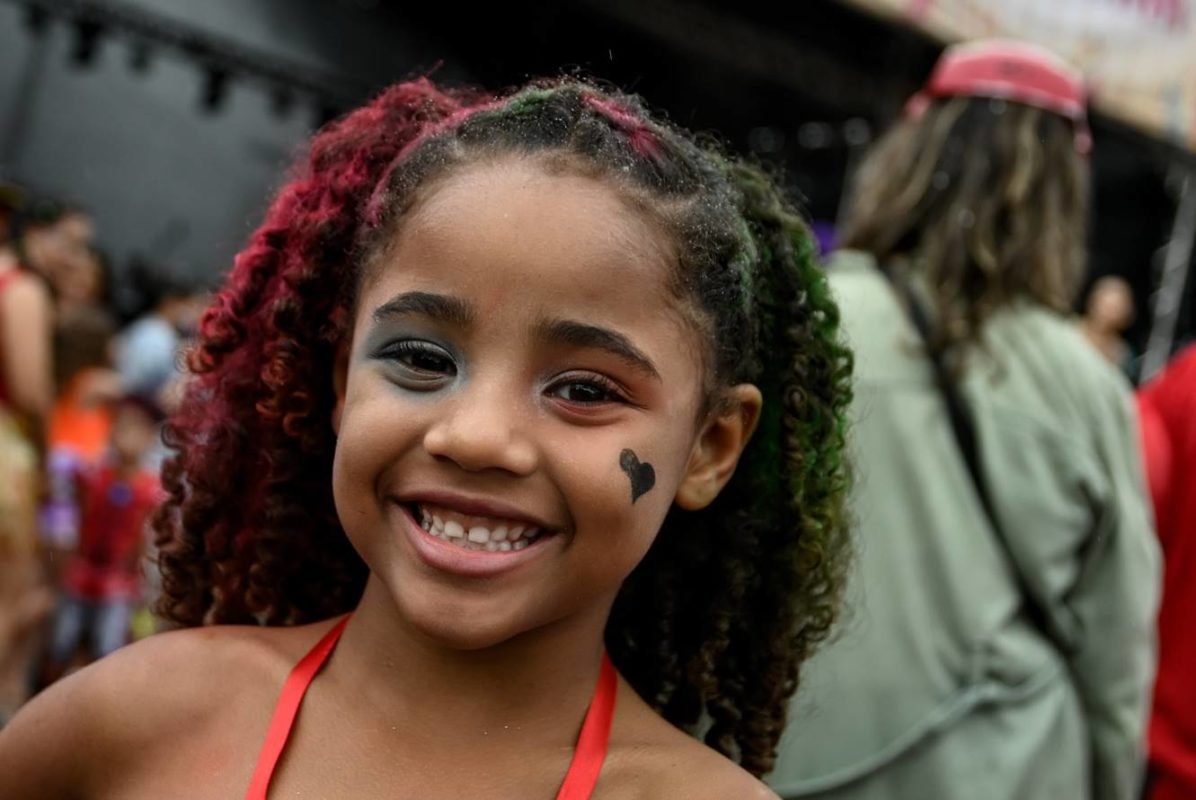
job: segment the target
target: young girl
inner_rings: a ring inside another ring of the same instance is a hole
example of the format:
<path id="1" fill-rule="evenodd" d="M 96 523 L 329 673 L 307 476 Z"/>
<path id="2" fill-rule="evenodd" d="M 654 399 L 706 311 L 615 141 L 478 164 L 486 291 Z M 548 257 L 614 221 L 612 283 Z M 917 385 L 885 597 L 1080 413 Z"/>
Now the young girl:
<path id="1" fill-rule="evenodd" d="M 801 220 L 764 174 L 648 116 L 637 99 L 574 82 L 541 83 L 497 99 L 418 82 L 397 85 L 315 137 L 306 168 L 284 188 L 205 319 L 186 398 L 165 434 L 179 453 L 163 470 L 170 498 L 157 517 L 165 616 L 192 629 L 150 637 L 41 695 L 0 737 L 0 769 L 8 800 L 37 797 L 720 798 L 773 796 L 754 778 L 769 770 L 801 663 L 826 634 L 837 609 L 844 554 L 843 416 L 849 397 L 850 358 L 837 339 L 837 316 Z"/>

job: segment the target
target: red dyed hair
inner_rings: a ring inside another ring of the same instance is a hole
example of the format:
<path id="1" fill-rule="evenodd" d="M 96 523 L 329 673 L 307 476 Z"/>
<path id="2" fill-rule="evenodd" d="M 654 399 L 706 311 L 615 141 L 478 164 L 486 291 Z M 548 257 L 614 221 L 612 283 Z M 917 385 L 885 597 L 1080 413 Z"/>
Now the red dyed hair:
<path id="1" fill-rule="evenodd" d="M 166 441 L 178 454 L 163 468 L 163 482 L 173 501 L 160 510 L 157 523 L 166 615 L 181 622 L 247 622 L 296 623 L 341 612 L 357 601 L 342 588 L 359 584 L 364 569 L 332 516 L 329 452 L 333 449 L 328 392 L 313 392 L 311 387 L 329 383 L 335 347 L 346 333 L 348 304 L 356 278 L 354 245 L 365 205 L 395 158 L 433 124 L 480 101 L 479 93 L 444 91 L 425 79 L 396 85 L 365 106 L 325 128 L 313 139 L 307 164 L 281 191 L 248 246 L 239 254 L 226 284 L 202 319 L 198 346 L 187 359 L 193 377 L 180 409 L 165 429 Z M 306 509 L 294 504 L 294 497 L 307 497 L 318 519 L 303 519 Z M 202 541 L 176 535 L 179 530 L 203 532 Z M 320 547 L 310 547 L 313 536 L 329 537 Z M 241 507 L 228 507 L 233 497 L 247 499 Z M 286 451 L 295 454 L 284 461 L 273 456 Z M 315 329 L 300 320 L 321 319 Z"/>
<path id="2" fill-rule="evenodd" d="M 766 401 L 759 427 L 730 482 L 711 506 L 697 513 L 671 509 L 651 549 L 622 586 L 606 628 L 607 649 L 622 674 L 666 719 L 683 728 L 702 727 L 704 741 L 758 775 L 770 770 L 788 699 L 797 686 L 800 664 L 825 636 L 836 615 L 845 562 L 844 502 L 848 483 L 842 439 L 850 394 L 850 356 L 838 342 L 838 317 L 806 227 L 768 175 L 649 115 L 637 98 L 574 81 L 538 83 L 501 98 L 473 92 L 443 91 L 425 80 L 397 86 L 315 136 L 307 162 L 283 189 L 203 321 L 199 346 L 189 359 L 195 377 L 164 436 L 177 452 L 162 471 L 169 498 L 155 519 L 163 580 L 160 613 L 184 625 L 218 622 L 295 624 L 351 610 L 365 584 L 366 568 L 344 534 L 331 499 L 333 359 L 348 330 L 361 268 L 392 234 L 421 189 L 472 160 L 508 155 L 549 158 L 612 185 L 659 222 L 678 247 L 670 287 L 691 306 L 708 347 L 708 408 L 715 408 L 722 388 L 746 381 L 758 385 Z"/>

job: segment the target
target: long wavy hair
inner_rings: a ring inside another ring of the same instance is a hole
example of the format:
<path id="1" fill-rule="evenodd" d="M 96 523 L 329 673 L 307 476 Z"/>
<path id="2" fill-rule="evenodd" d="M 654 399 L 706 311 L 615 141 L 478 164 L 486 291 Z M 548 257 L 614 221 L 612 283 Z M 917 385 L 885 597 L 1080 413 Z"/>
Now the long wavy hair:
<path id="1" fill-rule="evenodd" d="M 706 713 L 703 740 L 759 776 L 769 770 L 802 662 L 828 633 L 837 611 L 847 556 L 844 504 L 849 479 L 844 457 L 844 418 L 850 395 L 851 358 L 839 341 L 838 314 L 802 220 L 765 173 L 649 115 L 638 99 L 572 80 L 537 83 L 503 96 L 443 89 L 423 79 L 397 85 L 316 135 L 306 161 L 282 189 L 207 313 L 189 364 L 194 377 L 164 435 L 175 453 L 162 470 L 169 498 L 154 518 L 163 584 L 159 612 L 182 626 L 215 623 L 299 624 L 351 610 L 363 589 L 367 570 L 338 523 L 331 490 L 333 357 L 352 319 L 354 295 L 363 265 L 393 234 L 419 190 L 464 165 L 509 154 L 532 157 L 606 181 L 662 224 L 679 245 L 674 290 L 693 303 L 708 341 L 710 408 L 725 386 L 753 381 L 766 397 L 762 420 L 732 480 L 714 504 L 700 512 L 670 511 L 651 550 L 622 586 L 606 630 L 607 647 L 617 667 L 643 697 L 678 727 L 694 731 Z"/>
<path id="2" fill-rule="evenodd" d="M 1087 162 L 1075 149 L 1075 132 L 1068 120 L 1051 112 L 1013 102 L 967 97 L 933 101 L 919 118 L 900 120 L 865 158 L 855 178 L 842 233 L 842 246 L 872 253 L 883 270 L 912 269 L 923 277 L 939 325 L 933 347 L 945 350 L 976 341 L 985 322 L 997 310 L 1016 300 L 1029 300 L 1064 314 L 1070 312 L 1084 272 L 1089 172 Z"/>

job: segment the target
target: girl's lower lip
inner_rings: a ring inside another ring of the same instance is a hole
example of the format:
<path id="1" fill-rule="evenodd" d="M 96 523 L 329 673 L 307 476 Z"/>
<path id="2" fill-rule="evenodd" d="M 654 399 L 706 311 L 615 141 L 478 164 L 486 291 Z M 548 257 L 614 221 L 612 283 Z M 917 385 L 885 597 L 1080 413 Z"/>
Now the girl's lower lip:
<path id="1" fill-rule="evenodd" d="M 426 565 L 440 571 L 467 577 L 493 577 L 515 569 L 540 555 L 551 541 L 557 538 L 556 534 L 545 535 L 524 549 L 507 551 L 470 550 L 435 537 L 420 525 L 406 504 L 396 503 L 404 522 L 404 530 L 416 553 Z"/>

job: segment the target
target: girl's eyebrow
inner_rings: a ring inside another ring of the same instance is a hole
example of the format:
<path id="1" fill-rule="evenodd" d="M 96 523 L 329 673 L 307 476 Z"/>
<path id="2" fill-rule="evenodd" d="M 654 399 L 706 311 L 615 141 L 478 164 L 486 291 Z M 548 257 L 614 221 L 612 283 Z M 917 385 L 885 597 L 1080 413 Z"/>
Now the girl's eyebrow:
<path id="1" fill-rule="evenodd" d="M 536 334 L 538 338 L 553 343 L 577 348 L 603 350 L 615 356 L 632 368 L 653 379 L 660 380 L 660 374 L 646 354 L 634 346 L 628 338 L 619 332 L 606 328 L 576 321 L 559 319 L 547 319 L 536 324 Z"/>
<path id="2" fill-rule="evenodd" d="M 456 297 L 425 292 L 414 291 L 399 294 L 377 308 L 372 315 L 375 322 L 380 323 L 388 319 L 415 314 L 421 315 L 467 329 L 473 324 L 475 316 L 474 311 L 468 303 Z"/>

